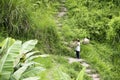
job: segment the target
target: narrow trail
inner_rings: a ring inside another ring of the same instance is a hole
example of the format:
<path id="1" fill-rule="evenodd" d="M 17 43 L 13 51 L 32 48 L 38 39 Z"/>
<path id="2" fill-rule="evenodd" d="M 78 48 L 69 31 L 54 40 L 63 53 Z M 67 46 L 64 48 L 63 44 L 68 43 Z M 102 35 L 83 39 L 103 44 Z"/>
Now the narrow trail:
<path id="1" fill-rule="evenodd" d="M 80 62 L 81 65 L 85 67 L 86 67 L 86 71 L 85 69 L 86 74 L 92 78 L 92 80 L 100 80 L 100 76 L 99 75 L 96 71 L 97 70 L 95 70 L 89 67 L 91 66 L 83 59 L 69 58 L 68 57 L 69 63 L 78 62 Z M 62 27 L 62 24 L 59 20 L 59 18 L 63 18 L 67 13 L 67 7 L 66 9 L 65 4 L 66 0 L 62 0 L 61 3 L 61 5 L 58 13 L 56 19 L 57 17 L 56 21 L 56 25 L 57 23 L 58 27 Z"/>
<path id="2" fill-rule="evenodd" d="M 56 19 L 56 23 L 58 27 L 62 27 L 62 22 L 60 21 L 59 20 L 64 17 L 67 13 L 67 8 L 65 6 L 65 0 L 62 0 L 61 3 L 60 7 L 59 8 L 59 12 L 57 14 Z"/>
<path id="3" fill-rule="evenodd" d="M 100 80 L 100 77 L 98 73 L 96 73 L 96 70 L 92 69 L 88 63 L 83 59 L 72 58 L 68 58 L 70 64 L 74 62 L 80 62 L 81 65 L 85 67 L 86 67 L 86 71 L 85 69 L 86 74 L 92 78 L 92 80 Z"/>

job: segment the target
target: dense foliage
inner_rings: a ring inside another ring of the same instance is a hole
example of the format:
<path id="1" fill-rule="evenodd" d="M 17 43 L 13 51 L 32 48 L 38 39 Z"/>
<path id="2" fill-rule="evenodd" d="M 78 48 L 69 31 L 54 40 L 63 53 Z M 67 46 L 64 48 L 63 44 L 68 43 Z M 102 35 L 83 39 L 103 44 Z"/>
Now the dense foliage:
<path id="1" fill-rule="evenodd" d="M 19 0 L 21 1 L 13 0 L 1 0 L 0 3 L 0 19 L 1 35 L 4 37 L 8 36 L 13 37 L 17 39 L 27 40 L 30 39 L 36 39 L 41 40 L 38 42 L 42 45 L 42 49 L 46 48 L 46 47 L 48 48 L 44 50 L 47 51 L 52 51 L 48 49 L 56 47 L 53 43 L 57 44 L 59 43 L 59 39 L 58 35 L 56 31 L 56 25 L 54 19 L 53 14 L 55 14 L 57 10 L 56 8 L 59 4 L 59 2 L 55 1 L 33 0 L 35 1 L 27 0 Z"/>
<path id="2" fill-rule="evenodd" d="M 89 0 L 85 1 L 81 0 L 74 1 L 70 0 L 67 0 L 66 5 L 68 9 L 68 15 L 69 17 L 67 21 L 68 25 L 72 27 L 73 29 L 73 27 L 84 30 L 87 34 L 83 36 L 85 37 L 89 37 L 90 39 L 102 42 L 105 42 L 106 40 L 110 40 L 112 43 L 113 41 L 118 43 L 119 41 L 120 43 L 120 41 L 119 34 L 120 36 L 119 29 L 120 29 L 119 26 L 118 27 L 120 21 L 118 20 L 119 18 L 119 14 L 120 16 L 119 12 L 120 8 L 119 10 L 118 2 L 120 2 L 120 1 L 116 0 L 100 0 L 102 1 L 96 0 Z"/>
<path id="3" fill-rule="evenodd" d="M 72 46 L 71 48 L 71 41 L 78 38 L 81 39 L 86 37 L 90 39 L 91 43 L 88 45 L 81 45 L 81 54 L 82 58 L 86 59 L 92 66 L 100 74 L 101 80 L 119 80 L 120 78 L 120 71 L 119 67 L 120 59 L 119 60 L 120 54 L 119 55 L 120 49 L 120 0 L 0 0 L 0 41 L 1 41 L 7 37 L 13 37 L 13 38 L 25 41 L 31 39 L 37 39 L 38 41 L 37 47 L 35 49 L 40 51 L 41 54 L 47 53 L 52 54 L 54 54 L 74 56 L 74 50 Z M 9 56 L 11 60 L 12 61 L 14 61 L 13 57 L 12 57 L 8 55 L 14 55 L 15 57 L 17 56 L 19 52 L 18 52 L 10 49 L 14 49 L 14 46 L 19 45 L 16 48 L 20 50 L 20 45 L 22 45 L 21 41 L 15 41 L 17 40 L 7 38 L 4 42 L 0 44 L 1 48 L 0 53 L 0 79 L 5 79 L 4 75 L 9 75 L 13 69 L 11 65 L 6 71 L 9 73 L 5 74 L 4 73 L 4 68 L 7 63 L 7 56 L 9 60 Z M 53 61 L 57 60 L 59 61 L 54 63 L 61 63 L 58 65 L 62 65 L 64 66 L 62 71 L 60 67 L 60 73 L 57 70 L 53 71 L 57 74 L 52 77 L 57 80 L 58 79 L 62 76 L 58 74 L 65 74 L 67 78 L 67 76 L 68 76 L 74 80 L 76 79 L 78 73 L 79 72 L 69 68 L 69 66 L 66 68 L 67 63 L 64 63 L 65 60 L 62 58 L 58 58 L 58 59 L 54 59 Z M 63 6 L 67 8 L 66 16 L 60 17 L 58 19 L 57 15 L 60 10 Z M 47 71 L 50 71 L 54 69 L 55 68 L 51 65 L 57 65 L 55 64 L 46 65 L 47 61 L 43 60 L 43 65 L 46 64 L 44 67 L 47 68 L 51 68 Z M 39 76 L 46 80 L 47 70 L 41 74 Z M 21 76 L 17 77 L 13 74 L 11 78 L 17 78 L 22 79 L 28 77 L 28 75 L 25 77 Z M 59 27 L 57 22 L 61 23 L 62 25 L 63 26 Z M 85 79 L 89 80 L 89 79 L 86 75 Z M 37 77 L 33 77 L 34 79 L 38 79 Z M 75 65 L 71 68 L 74 68 L 76 64 L 73 64 Z M 9 45 L 6 44 L 10 41 Z M 27 66 L 32 65 L 31 63 Z M 64 60 L 60 62 L 59 60 Z M 9 65 L 13 63 L 8 63 Z M 50 64 L 52 61 L 52 59 L 49 60 L 51 60 Z M 81 67 L 78 68 L 81 70 Z M 7 79 L 11 76 L 8 76 Z M 8 47 L 4 46 L 7 45 Z M 40 59 L 39 57 L 38 60 Z M 25 70 L 28 68 L 24 69 Z M 11 53 L 12 50 L 12 54 Z"/>
<path id="4" fill-rule="evenodd" d="M 102 43 L 102 45 L 97 43 L 92 42 L 91 45 L 82 45 L 82 51 L 81 53 L 84 58 L 87 59 L 100 74 L 102 79 L 105 80 L 119 80 L 120 78 L 118 75 L 120 74 L 118 66 L 119 66 L 120 59 L 117 57 L 120 56 L 119 52 L 120 50 L 120 25 L 120 14 L 119 9 L 120 11 L 120 6 L 118 5 L 120 2 L 119 0 L 73 0 L 67 0 L 66 5 L 66 6 L 68 9 L 68 16 L 66 21 L 65 19 L 65 24 L 67 24 L 67 27 L 68 25 L 71 32 L 71 33 L 69 32 L 70 35 L 74 35 L 77 34 L 78 33 L 81 35 L 77 36 L 77 37 L 81 38 L 86 37 L 90 38 L 92 41 L 96 41 L 97 42 Z M 73 36 L 73 38 L 76 38 L 76 36 Z M 71 38 L 70 36 L 67 37 Z M 76 29 L 77 27 L 77 31 Z M 74 34 L 72 33 L 76 33 Z M 82 32 L 83 31 L 85 32 Z M 103 44 L 104 43 L 106 44 Z"/>

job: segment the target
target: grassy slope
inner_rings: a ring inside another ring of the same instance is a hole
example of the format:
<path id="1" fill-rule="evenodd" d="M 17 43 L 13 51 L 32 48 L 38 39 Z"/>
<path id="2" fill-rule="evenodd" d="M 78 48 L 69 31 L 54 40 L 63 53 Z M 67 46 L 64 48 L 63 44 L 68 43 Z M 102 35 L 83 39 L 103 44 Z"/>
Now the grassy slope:
<path id="1" fill-rule="evenodd" d="M 82 47 L 81 56 L 89 62 L 87 63 L 90 63 L 94 69 L 97 69 L 95 70 L 99 73 L 102 80 L 118 80 L 120 79 L 118 75 L 120 73 L 116 73 L 116 71 L 114 71 L 114 67 L 117 66 L 113 64 L 112 55 L 115 53 L 114 50 L 107 45 L 106 44 L 92 43 L 93 44 L 86 45 L 82 45 Z"/>
<path id="2" fill-rule="evenodd" d="M 81 63 L 75 63 L 69 64 L 67 58 L 66 60 L 63 56 L 51 55 L 51 56 L 44 58 L 39 58 L 35 59 L 35 61 L 41 63 L 42 66 L 46 68 L 46 70 L 40 74 L 41 79 L 44 80 L 49 80 L 47 79 L 52 80 L 75 80 L 77 77 L 82 68 L 83 67 L 79 64 Z M 85 74 L 84 79 L 85 80 L 92 80 L 87 76 Z M 65 79 L 66 78 L 68 79 Z"/>
<path id="3" fill-rule="evenodd" d="M 44 49 L 48 50 L 49 50 L 49 46 L 46 45 L 52 45 L 52 50 L 54 50 L 50 53 L 58 52 L 63 54 L 67 54 L 68 53 L 64 45 L 60 46 L 62 47 L 62 51 L 58 50 L 60 51 L 55 50 L 54 46 L 57 44 L 53 43 L 57 40 L 55 39 L 62 36 L 59 36 L 56 37 L 53 35 L 58 33 L 56 32 L 52 33 L 51 31 L 55 31 L 56 29 L 53 28 L 57 25 L 55 25 L 53 17 L 48 16 L 51 15 L 53 15 L 55 10 L 54 10 L 57 4 L 60 4 L 58 3 L 56 3 L 50 7 L 48 6 L 51 6 L 51 3 L 46 6 L 47 2 L 45 4 L 40 4 L 41 5 L 39 8 L 39 4 L 36 3 L 38 1 L 36 0 L 36 2 L 35 3 L 37 6 L 35 11 L 35 9 L 29 9 L 30 4 L 28 4 L 29 6 L 23 5 L 27 7 L 25 11 L 27 11 L 27 15 L 28 13 L 30 17 L 27 16 L 29 20 L 32 25 L 29 27 L 33 27 L 33 30 L 26 35 L 14 34 L 15 33 L 17 33 L 15 28 L 14 32 L 11 34 L 10 34 L 12 37 L 26 39 L 36 38 L 40 41 L 38 45 L 44 52 Z M 108 46 L 104 44 L 94 43 L 92 43 L 88 45 L 83 45 L 81 46 L 82 48 L 81 56 L 89 62 L 92 66 L 94 68 L 100 73 L 102 79 L 105 80 L 119 80 L 120 77 L 117 75 L 119 75 L 117 69 L 119 68 L 118 65 L 114 66 L 114 65 L 111 58 L 113 54 L 115 51 Z M 66 61 L 65 59 L 57 57 L 58 56 L 52 56 L 51 58 L 43 59 L 41 61 L 40 57 L 38 60 L 35 61 L 42 63 L 45 68 L 46 66 L 47 70 L 42 74 L 40 74 L 43 79 L 46 80 L 47 80 L 47 76 L 53 79 L 53 78 L 57 80 L 58 78 L 59 80 L 59 75 L 57 75 L 57 70 L 55 67 L 55 66 L 59 65 L 60 69 L 66 73 L 68 74 L 74 79 L 77 75 L 79 71 L 74 68 L 76 65 L 77 69 L 81 69 L 81 66 L 77 63 L 76 63 L 69 65 Z M 64 25 L 63 28 L 62 37 L 63 36 L 63 33 L 66 39 L 66 41 L 71 40 L 71 38 L 81 37 L 81 34 L 80 36 L 76 36 L 76 35 L 74 32 L 78 31 L 78 35 L 79 34 L 79 30 L 75 27 L 79 27 L 76 25 L 75 26 L 76 22 L 74 18 L 69 20 L 68 20 L 67 24 Z M 83 22 L 79 23 L 82 24 L 84 26 L 83 24 L 84 20 L 84 17 L 86 21 L 86 19 L 88 20 L 90 19 L 85 18 L 87 16 L 87 12 L 92 11 L 92 10 L 90 9 L 98 8 L 90 5 L 89 6 L 89 10 L 85 9 L 87 8 L 83 6 L 81 10 L 82 10 L 83 13 L 80 14 L 86 14 L 79 20 L 82 21 L 83 19 Z M 107 13 L 102 14 L 97 13 L 96 12 L 97 9 L 95 10 L 93 10 L 95 15 L 99 16 L 95 18 L 94 15 L 90 14 L 90 16 L 94 16 L 89 20 L 97 19 L 100 19 L 98 18 L 102 16 L 101 15 L 105 16 Z M 4 34 L 5 32 L 3 28 L 3 32 L 0 31 L 0 39 L 4 39 L 4 35 L 7 36 L 9 34 Z M 77 3 L 71 3 L 70 6 L 74 5 L 71 8 L 71 10 L 73 9 L 72 8 L 77 7 L 76 4 Z M 77 8 L 75 9 L 72 10 L 76 13 L 76 11 L 80 11 Z M 116 10 L 115 12 L 112 12 L 112 14 L 118 15 L 117 14 Z M 14 18 L 12 23 L 16 24 Z M 22 20 L 20 20 L 23 27 L 22 21 L 24 18 L 22 18 Z M 52 71 L 56 73 L 56 74 L 51 74 Z M 67 32 L 65 31 L 69 29 L 69 33 Z M 69 28 L 75 28 L 75 30 L 71 29 Z M 90 1 L 90 4 L 92 4 L 92 1 Z M 1 24 L 3 27 L 4 28 L 4 26 L 5 25 Z M 54 27 L 50 28 L 50 27 L 54 25 Z M 34 32 L 37 35 L 33 35 Z M 82 37 L 87 34 L 81 33 L 84 34 Z M 25 16 L 21 14 L 21 16 L 22 16 L 24 17 Z M 6 15 L 5 13 L 3 16 L 4 19 L 4 15 Z M 9 25 L 10 27 L 13 25 Z M 97 3 L 93 4 L 96 5 L 96 4 Z M 32 6 L 31 6 L 31 7 L 35 8 Z M 105 9 L 106 11 L 107 9 L 107 8 Z M 13 17 L 15 16 L 13 15 L 12 15 Z M 77 16 L 80 17 L 80 15 Z M 90 24 L 88 23 L 87 23 L 88 25 Z M 49 34 L 50 32 L 51 34 L 51 35 Z M 57 46 L 59 46 L 58 43 Z M 118 53 L 118 51 L 115 52 Z M 86 78 L 85 78 L 85 79 L 89 80 Z M 7 9 L 2 9 L 5 10 Z M 100 9 L 99 11 L 101 12 Z M 33 11 L 32 13 L 30 12 Z M 8 12 L 7 14 L 9 15 Z M 106 17 L 105 20 L 106 22 Z M 73 54 L 68 54 L 71 55 Z M 57 2 L 57 0 L 55 1 Z M 69 1 L 71 0 L 67 0 Z M 85 3 L 84 5 L 86 5 Z M 102 10 L 104 11 L 104 9 Z M 111 10 L 109 11 L 111 12 Z M 72 11 L 70 12 L 72 13 Z M 50 77 L 49 75 L 50 73 Z M 45 11 L 46 10 L 48 11 Z M 40 13 L 42 14 L 39 14 Z M 71 18 L 71 15 L 70 16 Z M 65 33 L 66 32 L 66 35 Z M 46 48 L 47 46 L 47 49 Z M 47 51 L 46 52 L 47 54 Z M 58 59 L 55 59 L 56 58 Z"/>
<path id="4" fill-rule="evenodd" d="M 68 33 L 64 36 L 66 37 L 67 35 L 68 39 L 68 40 L 78 38 L 82 39 L 84 37 L 90 37 L 91 41 L 99 41 L 97 42 L 91 42 L 91 44 L 87 45 L 82 45 L 81 48 L 81 57 L 87 60 L 92 66 L 92 67 L 96 69 L 99 74 L 100 72 L 101 78 L 103 80 L 118 80 L 120 79 L 119 74 L 120 74 L 119 70 L 120 72 L 118 65 L 119 67 L 119 61 L 120 61 L 118 57 L 119 56 L 120 47 L 116 45 L 119 45 L 119 43 L 118 43 L 114 45 L 111 45 L 112 43 L 109 44 L 104 42 L 108 42 L 106 38 L 108 37 L 106 37 L 109 32 L 107 31 L 109 26 L 108 27 L 109 22 L 113 19 L 114 21 L 114 17 L 119 17 L 119 13 L 118 10 L 120 9 L 118 5 L 116 4 L 120 1 L 116 0 L 117 1 L 108 0 L 110 1 L 106 0 L 101 1 L 97 0 L 91 0 L 87 1 L 79 0 L 74 1 L 72 0 L 67 0 L 66 5 L 66 6 L 68 9 L 68 15 L 67 20 L 64 20 L 65 26 L 67 29 L 65 30 L 69 29 Z M 115 25 L 111 27 L 117 27 Z M 71 35 L 75 35 L 76 36 L 69 36 Z M 77 34 L 78 34 L 80 35 L 77 36 Z M 114 40 L 110 39 L 112 40 L 111 42 Z M 112 48 L 115 47 L 115 49 Z M 66 26 L 67 24 L 67 28 Z M 111 32 L 110 34 L 112 34 Z M 102 43 L 99 43 L 100 42 Z"/>

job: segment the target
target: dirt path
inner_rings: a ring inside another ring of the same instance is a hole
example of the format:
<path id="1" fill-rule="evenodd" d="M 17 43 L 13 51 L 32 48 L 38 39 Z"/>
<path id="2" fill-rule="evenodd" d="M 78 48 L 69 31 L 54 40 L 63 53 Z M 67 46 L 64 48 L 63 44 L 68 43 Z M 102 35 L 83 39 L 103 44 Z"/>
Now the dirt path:
<path id="1" fill-rule="evenodd" d="M 86 68 L 85 72 L 88 73 L 86 74 L 92 78 L 92 80 L 100 80 L 100 76 L 99 75 L 94 69 L 90 68 L 90 65 L 83 59 L 69 58 L 68 57 L 69 63 L 78 62 L 80 62 L 82 66 L 86 67 Z M 59 20 L 59 18 L 63 18 L 67 13 L 67 8 L 65 6 L 65 0 L 62 0 L 61 3 L 61 7 L 60 5 L 59 11 L 56 18 L 57 18 L 56 23 L 58 26 L 58 27 L 62 27 L 62 24 Z"/>
<path id="2" fill-rule="evenodd" d="M 100 80 L 100 76 L 99 75 L 96 71 L 97 70 L 95 70 L 90 67 L 90 63 L 89 65 L 84 59 L 70 58 L 67 58 L 70 64 L 74 62 L 79 62 L 82 66 L 86 67 L 86 71 L 85 69 L 86 74 L 92 78 L 92 80 Z M 46 54 L 42 54 L 44 55 L 40 55 L 40 57 L 47 57 L 51 55 Z"/>
<path id="3" fill-rule="evenodd" d="M 100 76 L 99 75 L 94 69 L 90 68 L 90 65 L 83 59 L 70 58 L 68 58 L 70 64 L 71 63 L 76 62 L 80 62 L 82 66 L 86 67 L 86 68 L 85 72 L 88 73 L 86 74 L 92 78 L 92 80 L 100 80 Z"/>
<path id="4" fill-rule="evenodd" d="M 62 22 L 60 21 L 59 20 L 64 17 L 67 13 L 67 8 L 65 6 L 65 0 L 61 0 L 61 3 L 59 8 L 59 12 L 57 12 L 57 14 L 55 18 L 56 19 L 56 23 L 58 27 L 62 27 Z"/>

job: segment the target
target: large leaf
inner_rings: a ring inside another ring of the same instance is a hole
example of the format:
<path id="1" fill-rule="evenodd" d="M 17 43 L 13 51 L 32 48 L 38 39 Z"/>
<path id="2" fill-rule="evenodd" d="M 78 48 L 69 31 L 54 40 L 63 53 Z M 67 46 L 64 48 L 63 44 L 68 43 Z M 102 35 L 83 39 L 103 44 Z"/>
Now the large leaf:
<path id="1" fill-rule="evenodd" d="M 33 51 L 35 52 L 30 52 L 26 54 L 25 58 L 27 59 L 28 58 L 36 53 L 41 52 L 39 51 Z"/>
<path id="2" fill-rule="evenodd" d="M 39 78 L 37 77 L 31 77 L 23 79 L 24 80 L 39 80 Z"/>
<path id="3" fill-rule="evenodd" d="M 1 59 L 0 60 L 0 74 L 3 75 L 9 76 L 11 71 L 13 70 L 13 62 L 19 53 L 20 52 L 21 44 L 23 42 L 19 41 L 16 41 L 7 49 L 1 51 L 4 52 L 4 53 Z M 11 43 L 10 41 L 12 40 L 8 40 L 9 43 Z M 7 44 L 9 45 L 11 44 Z"/>
<path id="4" fill-rule="evenodd" d="M 36 40 L 28 40 L 30 41 L 25 41 L 27 42 L 23 43 L 20 54 L 24 54 L 30 51 L 34 48 L 38 41 Z"/>
<path id="5" fill-rule="evenodd" d="M 0 50 L 0 54 L 4 53 L 4 50 L 10 47 L 15 41 L 14 39 L 10 38 L 6 38 L 5 40 L 0 43 L 1 49 Z"/>
<path id="6" fill-rule="evenodd" d="M 86 67 L 84 67 L 80 72 L 76 80 L 83 80 Z"/>
<path id="7" fill-rule="evenodd" d="M 39 74 L 46 69 L 42 67 L 40 67 L 40 65 L 36 67 L 32 67 L 23 73 L 22 76 L 27 77 L 25 78 L 35 76 Z"/>
<path id="8" fill-rule="evenodd" d="M 22 75 L 26 70 L 27 68 L 33 64 L 36 64 L 33 62 L 29 62 L 31 63 L 22 64 L 24 65 L 15 72 L 14 73 L 12 76 L 17 80 L 19 80 Z"/>
<path id="9" fill-rule="evenodd" d="M 50 56 L 46 54 L 44 55 L 35 55 L 28 58 L 25 62 L 27 62 L 31 61 L 36 58 L 41 57 L 48 57 Z"/>
<path id="10" fill-rule="evenodd" d="M 12 46 L 12 45 L 8 49 L 5 54 L 3 55 L 3 57 L 0 59 L 0 64 L 2 65 L 0 66 L 0 72 L 2 72 L 3 66 L 4 66 L 6 61 L 9 61 L 10 62 L 10 61 L 13 61 L 17 55 L 14 54 L 18 54 L 20 50 L 20 47 L 21 47 L 21 41 L 15 41 Z M 9 60 L 8 59 L 9 59 Z M 10 60 L 11 59 L 11 60 Z"/>
<path id="11" fill-rule="evenodd" d="M 32 40 L 26 41 L 22 46 L 22 42 L 20 41 L 16 41 L 12 42 L 14 41 L 10 38 L 11 39 L 7 38 L 6 40 L 2 42 L 2 45 L 1 43 L 2 48 L 0 53 L 4 53 L 2 54 L 2 58 L 0 60 L 0 65 L 1 63 L 0 70 L 0 80 L 8 80 L 8 78 L 16 80 L 19 80 L 23 78 L 22 76 L 24 72 L 24 75 L 28 75 L 29 72 L 30 75 L 30 73 L 34 75 L 33 77 L 29 76 L 28 77 L 27 79 L 27 76 L 25 80 L 30 79 L 37 79 L 35 80 L 39 79 L 34 77 L 36 73 L 43 71 L 41 70 L 45 70 L 43 68 L 39 67 L 35 67 L 33 66 L 29 68 L 31 69 L 28 69 L 29 65 L 30 66 L 34 64 L 39 64 L 34 62 L 33 62 L 28 58 L 33 57 L 34 54 L 40 51 L 35 51 L 31 52 L 31 51 L 35 46 L 37 44 L 37 40 Z M 14 67 L 18 64 L 21 64 L 20 59 L 21 58 L 24 53 L 26 55 L 25 58 L 26 61 L 23 64 L 22 62 L 22 67 L 21 67 L 16 71 L 13 73 L 12 74 L 10 73 L 14 71 L 13 70 L 13 66 Z M 29 59 L 29 63 L 28 64 L 27 59 Z M 15 62 L 14 65 L 13 64 L 13 62 Z M 28 72 L 27 69 L 29 70 Z M 11 78 L 10 75 L 11 74 Z"/>

